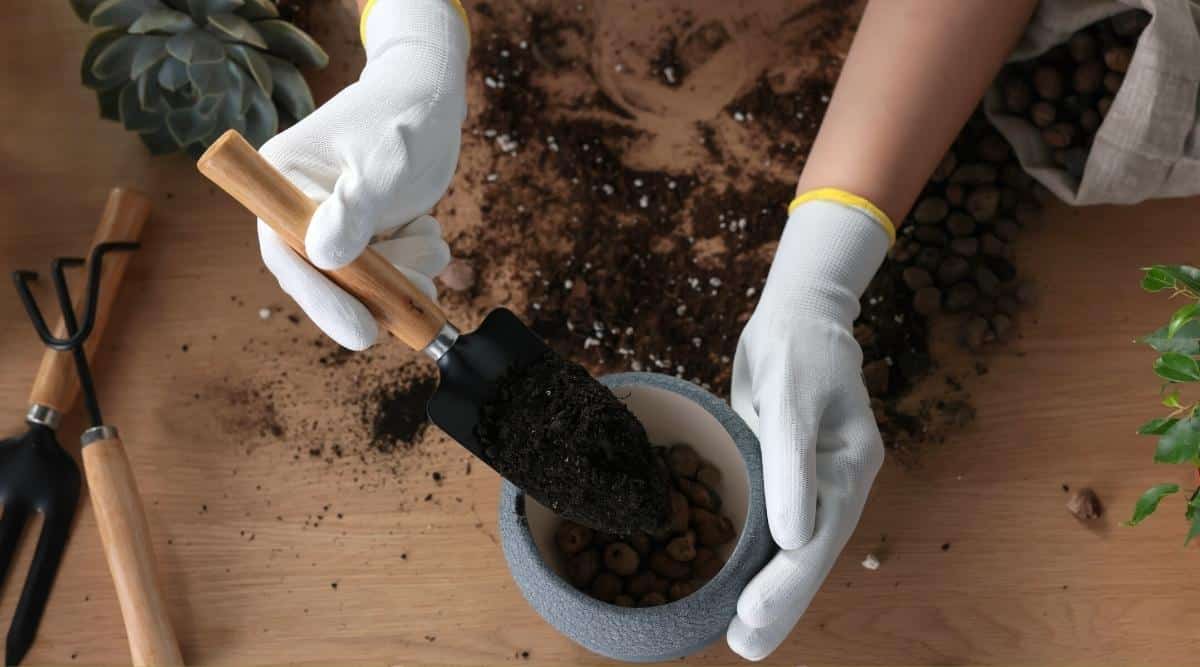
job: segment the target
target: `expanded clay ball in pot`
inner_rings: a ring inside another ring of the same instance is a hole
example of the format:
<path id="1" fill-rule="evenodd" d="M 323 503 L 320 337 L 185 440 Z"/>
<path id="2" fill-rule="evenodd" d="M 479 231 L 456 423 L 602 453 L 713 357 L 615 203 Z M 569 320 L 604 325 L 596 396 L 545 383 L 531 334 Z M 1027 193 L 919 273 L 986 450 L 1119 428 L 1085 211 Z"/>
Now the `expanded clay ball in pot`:
<path id="1" fill-rule="evenodd" d="M 655 448 L 655 457 L 663 462 L 667 474 L 663 482 L 672 485 L 669 525 L 659 534 L 636 533 L 628 536 L 617 536 L 594 532 L 571 521 L 563 520 L 555 532 L 555 546 L 567 563 L 567 575 L 573 585 L 599 600 L 622 606 L 654 606 L 683 598 L 696 591 L 719 572 L 725 563 L 714 550 L 736 539 L 736 530 L 729 518 L 720 513 L 722 501 L 716 489 L 721 480 L 721 471 L 686 444 Z"/>

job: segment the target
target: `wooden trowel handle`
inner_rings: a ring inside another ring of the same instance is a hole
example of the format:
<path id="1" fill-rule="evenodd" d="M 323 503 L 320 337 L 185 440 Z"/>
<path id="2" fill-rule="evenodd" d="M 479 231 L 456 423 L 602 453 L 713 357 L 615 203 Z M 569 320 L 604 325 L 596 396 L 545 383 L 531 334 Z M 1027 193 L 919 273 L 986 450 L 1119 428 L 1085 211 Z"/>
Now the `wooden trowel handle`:
<path id="1" fill-rule="evenodd" d="M 150 201 L 142 194 L 134 190 L 114 188 L 110 192 L 99 224 L 92 240 L 92 247 L 104 242 L 137 242 L 150 211 Z M 30 403 L 51 407 L 61 415 L 69 412 L 78 394 L 79 389 L 72 353 L 46 348 L 30 396 Z M 83 347 L 91 359 L 103 335 L 112 306 L 132 254 L 127 252 L 118 252 L 107 255 L 103 261 L 94 327 Z M 65 326 L 60 317 L 53 335 L 65 338 Z M 76 313 L 87 297 L 81 289 L 76 296 Z"/>
<path id="2" fill-rule="evenodd" d="M 230 130 L 213 143 L 198 161 L 199 171 L 266 223 L 296 252 L 305 257 L 304 240 L 307 228 L 317 205 L 268 162 L 236 131 Z M 363 303 L 387 330 L 413 349 L 420 351 L 432 342 L 447 322 L 447 318 L 437 305 L 410 282 L 390 262 L 369 247 L 355 260 L 342 268 L 322 272 Z"/>
<path id="3" fill-rule="evenodd" d="M 104 438 L 84 444 L 82 456 L 91 499 L 107 562 L 114 582 L 131 652 L 132 664 L 136 666 L 183 665 L 178 642 L 169 618 L 154 556 L 149 527 L 133 473 L 122 443 L 115 430 Z"/>

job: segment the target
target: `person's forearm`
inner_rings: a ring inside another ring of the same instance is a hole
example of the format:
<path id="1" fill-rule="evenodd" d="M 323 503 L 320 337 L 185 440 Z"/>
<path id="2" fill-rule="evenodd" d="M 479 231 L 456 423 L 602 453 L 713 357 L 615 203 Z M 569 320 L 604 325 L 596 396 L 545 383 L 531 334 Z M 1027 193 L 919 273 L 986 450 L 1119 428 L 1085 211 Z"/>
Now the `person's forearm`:
<path id="1" fill-rule="evenodd" d="M 1036 4 L 1036 0 L 871 0 L 866 10 L 796 190 L 798 194 L 824 187 L 841 188 L 871 201 L 899 224 L 1019 38 Z"/>

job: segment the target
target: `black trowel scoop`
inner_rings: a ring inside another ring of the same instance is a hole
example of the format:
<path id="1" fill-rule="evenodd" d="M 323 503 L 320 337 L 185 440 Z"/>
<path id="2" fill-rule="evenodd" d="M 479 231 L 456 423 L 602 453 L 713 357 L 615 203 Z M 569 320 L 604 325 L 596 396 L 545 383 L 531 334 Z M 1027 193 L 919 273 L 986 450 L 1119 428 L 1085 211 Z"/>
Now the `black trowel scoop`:
<path id="1" fill-rule="evenodd" d="M 667 485 L 662 483 L 642 427 L 608 392 L 593 392 L 600 386 L 576 365 L 561 360 L 511 312 L 501 307 L 491 312 L 476 331 L 461 335 L 438 306 L 412 284 L 384 258 L 369 248 L 348 266 L 323 273 L 360 300 L 387 330 L 413 349 L 426 352 L 438 364 L 441 382 L 426 406 L 431 420 L 500 474 L 561 515 L 602 530 L 624 534 L 636 530 L 655 531 L 666 515 Z M 199 160 L 198 170 L 273 228 L 297 252 L 303 256 L 305 231 L 317 205 L 266 161 L 236 131 L 229 131 L 215 142 Z M 532 380 L 549 377 L 561 393 L 564 379 L 596 401 L 611 400 L 618 410 L 609 409 L 598 418 L 594 408 L 587 414 L 556 413 L 550 425 L 517 419 L 525 430 L 498 428 L 487 422 L 494 421 L 498 394 L 508 408 L 523 402 L 511 392 L 528 390 Z M 599 440 L 591 450 L 576 441 L 588 437 Z M 562 452 L 552 450 L 546 443 L 566 443 Z M 635 431 L 641 438 L 612 438 Z M 516 445 L 525 451 L 498 451 Z M 593 455 L 577 456 L 578 451 L 591 451 Z"/>

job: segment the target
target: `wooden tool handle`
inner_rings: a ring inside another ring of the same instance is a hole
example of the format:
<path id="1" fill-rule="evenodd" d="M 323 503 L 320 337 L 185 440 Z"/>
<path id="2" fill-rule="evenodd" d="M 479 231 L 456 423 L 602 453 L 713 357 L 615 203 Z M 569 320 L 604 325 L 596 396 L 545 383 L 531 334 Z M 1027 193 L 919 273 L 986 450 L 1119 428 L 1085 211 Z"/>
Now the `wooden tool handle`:
<path id="1" fill-rule="evenodd" d="M 318 206 L 270 164 L 234 130 L 230 130 L 213 143 L 198 161 L 198 170 L 275 230 L 293 250 L 305 257 L 304 240 L 308 224 Z M 415 350 L 422 350 L 433 340 L 448 320 L 437 305 L 405 278 L 403 274 L 377 252 L 369 248 L 355 260 L 342 268 L 323 273 L 363 303 L 388 331 Z"/>
<path id="2" fill-rule="evenodd" d="M 139 239 L 150 210 L 150 201 L 139 192 L 115 187 L 110 192 L 99 224 L 93 236 L 92 248 L 101 243 L 122 241 L 133 242 Z M 78 394 L 79 388 L 72 354 L 46 348 L 30 396 L 30 403 L 49 406 L 61 414 L 69 412 Z M 111 308 L 131 256 L 127 251 L 108 254 L 103 262 L 94 329 L 84 344 L 87 355 L 92 357 L 103 335 Z M 61 316 L 53 334 L 60 337 L 67 336 Z M 75 296 L 77 313 L 87 297 L 82 290 Z"/>
<path id="3" fill-rule="evenodd" d="M 82 457 L 90 494 L 106 558 L 116 590 L 134 665 L 183 665 L 182 657 L 169 619 L 158 576 L 149 528 L 134 477 L 122 443 L 118 437 L 93 441 L 82 448 Z"/>

